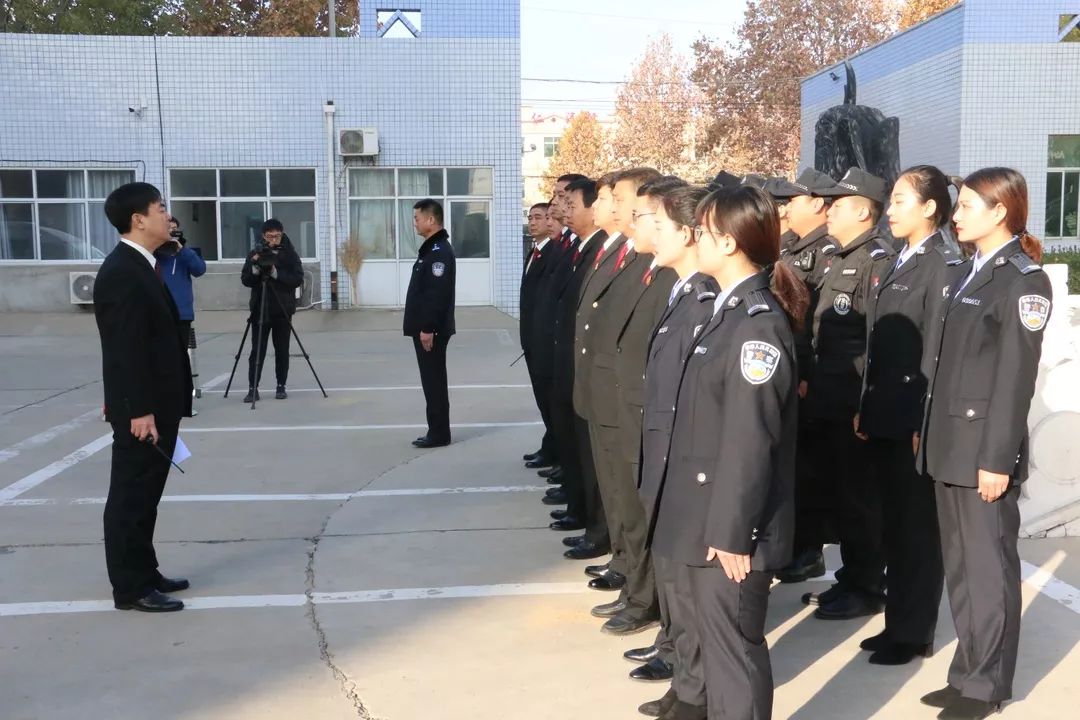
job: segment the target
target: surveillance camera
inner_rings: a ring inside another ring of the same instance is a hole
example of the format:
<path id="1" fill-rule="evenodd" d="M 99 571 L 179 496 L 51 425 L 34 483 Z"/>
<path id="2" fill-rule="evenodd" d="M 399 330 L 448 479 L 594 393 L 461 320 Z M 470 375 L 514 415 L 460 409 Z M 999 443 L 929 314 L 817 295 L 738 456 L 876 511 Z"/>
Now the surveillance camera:
<path id="1" fill-rule="evenodd" d="M 129 113 L 137 113 L 136 108 L 129 106 L 128 109 Z"/>

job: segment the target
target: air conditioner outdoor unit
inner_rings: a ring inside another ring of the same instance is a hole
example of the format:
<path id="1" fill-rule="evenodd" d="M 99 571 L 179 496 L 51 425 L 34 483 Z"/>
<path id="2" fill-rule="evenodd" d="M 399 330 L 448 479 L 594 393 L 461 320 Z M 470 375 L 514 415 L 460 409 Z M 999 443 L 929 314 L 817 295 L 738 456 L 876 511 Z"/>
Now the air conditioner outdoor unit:
<path id="1" fill-rule="evenodd" d="M 343 129 L 339 131 L 339 155 L 344 156 L 374 156 L 379 154 L 379 136 L 377 128 L 360 128 L 358 129 Z"/>
<path id="2" fill-rule="evenodd" d="M 69 272 L 69 290 L 70 302 L 73 304 L 93 304 L 93 296 L 94 286 L 96 279 L 97 272 Z"/>

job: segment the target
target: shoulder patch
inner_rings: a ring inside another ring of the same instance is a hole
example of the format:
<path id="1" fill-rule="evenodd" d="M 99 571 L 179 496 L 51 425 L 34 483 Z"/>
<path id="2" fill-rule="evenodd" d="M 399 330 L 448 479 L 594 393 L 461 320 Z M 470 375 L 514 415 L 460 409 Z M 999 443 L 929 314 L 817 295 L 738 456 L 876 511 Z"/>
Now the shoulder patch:
<path id="1" fill-rule="evenodd" d="M 947 265 L 952 266 L 957 265 L 963 262 L 963 258 L 952 248 L 943 244 L 935 246 L 935 249 L 942 257 L 945 261 Z"/>
<path id="2" fill-rule="evenodd" d="M 431 249 L 432 251 L 436 251 L 441 249 L 441 247 L 438 243 L 434 243 Z"/>
<path id="3" fill-rule="evenodd" d="M 754 316 L 760 313 L 769 311 L 770 307 L 763 292 L 759 290 L 754 290 L 747 295 L 746 300 L 747 312 L 749 316 Z"/>
<path id="4" fill-rule="evenodd" d="M 768 343 L 761 341 L 747 341 L 742 346 L 740 356 L 740 364 L 741 372 L 745 380 L 753 385 L 764 384 L 773 376 L 781 358 L 779 349 Z"/>
<path id="5" fill-rule="evenodd" d="M 1026 329 L 1033 332 L 1038 332 L 1045 327 L 1051 311 L 1051 303 L 1049 299 L 1039 295 L 1024 295 L 1019 298 L 1019 314 L 1021 322 Z"/>
<path id="6" fill-rule="evenodd" d="M 1042 267 L 1033 261 L 1027 254 L 1022 252 L 1012 255 L 1008 260 L 1019 269 L 1021 273 L 1028 274 L 1039 271 Z"/>
<path id="7" fill-rule="evenodd" d="M 714 292 L 707 290 L 699 293 L 697 299 L 702 302 L 708 300 L 715 300 L 716 296 Z"/>
<path id="8" fill-rule="evenodd" d="M 441 277 L 444 275 L 446 268 L 445 264 L 441 262 L 434 262 L 431 267 L 432 273 L 435 277 Z"/>

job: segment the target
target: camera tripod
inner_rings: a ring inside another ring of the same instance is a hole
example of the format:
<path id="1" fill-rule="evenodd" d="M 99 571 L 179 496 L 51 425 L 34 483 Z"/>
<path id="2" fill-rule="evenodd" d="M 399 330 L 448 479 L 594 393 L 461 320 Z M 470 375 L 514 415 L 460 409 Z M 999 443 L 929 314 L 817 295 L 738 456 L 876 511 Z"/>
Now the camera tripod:
<path id="1" fill-rule="evenodd" d="M 261 281 L 258 324 L 261 331 L 254 334 L 253 342 L 255 346 L 256 375 L 255 386 L 256 391 L 263 367 L 265 357 L 263 353 L 263 333 L 261 329 L 265 324 L 268 318 L 267 294 L 274 299 L 289 324 L 290 331 L 295 338 L 302 355 L 309 366 L 324 398 L 328 396 L 314 368 L 309 355 L 304 347 L 300 338 L 292 323 L 291 317 L 286 311 L 276 293 L 268 291 L 270 277 L 267 270 L 263 270 Z M 249 313 L 244 333 L 236 355 L 234 359 L 234 363 L 224 395 L 227 399 L 245 343 L 255 321 L 253 317 L 253 313 Z M 252 398 L 251 409 L 254 410 L 257 402 L 257 392 L 252 392 Z"/>

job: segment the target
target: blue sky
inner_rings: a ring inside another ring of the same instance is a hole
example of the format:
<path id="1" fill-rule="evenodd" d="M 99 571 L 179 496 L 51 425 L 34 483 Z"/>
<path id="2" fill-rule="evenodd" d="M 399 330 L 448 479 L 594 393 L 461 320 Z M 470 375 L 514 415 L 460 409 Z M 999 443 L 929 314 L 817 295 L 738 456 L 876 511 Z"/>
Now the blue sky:
<path id="1" fill-rule="evenodd" d="M 618 85 L 538 82 L 528 78 L 562 78 L 578 80 L 613 81 L 624 80 L 650 39 L 664 32 L 672 36 L 674 47 L 690 56 L 690 44 L 701 35 L 724 39 L 731 38 L 743 15 L 746 0 L 587 0 L 521 0 L 522 72 L 522 105 L 533 105 L 546 112 L 567 112 L 586 109 L 603 114 L 611 113 Z"/>

